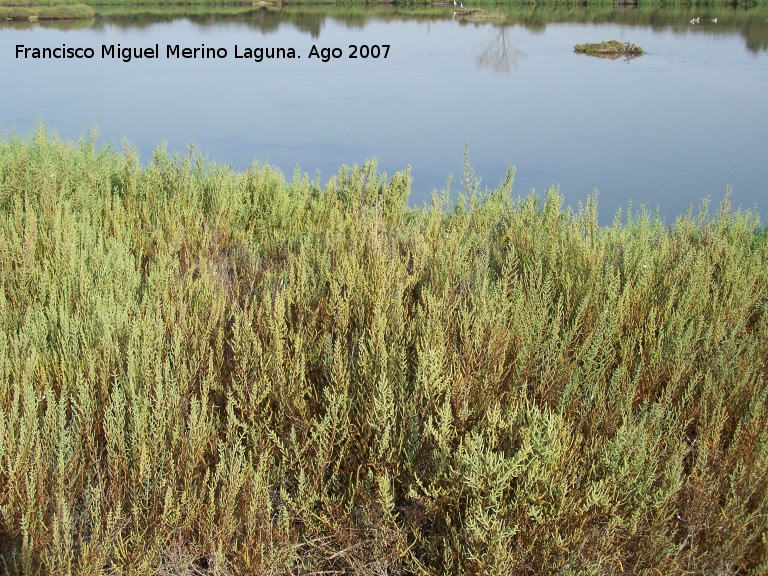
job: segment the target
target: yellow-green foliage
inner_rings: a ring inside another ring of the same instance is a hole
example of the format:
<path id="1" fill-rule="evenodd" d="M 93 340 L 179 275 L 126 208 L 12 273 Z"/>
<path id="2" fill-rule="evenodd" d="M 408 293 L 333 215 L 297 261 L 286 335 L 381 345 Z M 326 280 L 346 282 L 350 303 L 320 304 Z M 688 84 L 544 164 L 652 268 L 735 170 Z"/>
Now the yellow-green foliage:
<path id="1" fill-rule="evenodd" d="M 7 137 L 0 152 L 0 572 L 18 574 L 569 574 L 765 574 L 768 515 L 768 235 L 753 215 L 730 212 L 726 201 L 715 218 L 684 216 L 668 227 L 645 214 L 599 228 L 592 199 L 575 214 L 562 210 L 559 195 L 510 200 L 512 176 L 496 191 L 482 194 L 468 169 L 459 202 L 449 203 L 447 193 L 423 209 L 408 209 L 409 172 L 385 179 L 373 165 L 341 170 L 324 188 L 298 175 L 289 184 L 273 168 L 254 166 L 240 174 L 196 157 L 170 157 L 162 150 L 143 168 L 134 149 L 95 148 L 92 137 L 71 145 L 40 129 L 28 139 Z"/>
<path id="2" fill-rule="evenodd" d="M 15 20 L 65 20 L 88 19 L 93 18 L 95 14 L 94 10 L 90 6 L 82 4 L 77 4 L 46 6 L 7 6 L 0 0 L 0 19 Z"/>

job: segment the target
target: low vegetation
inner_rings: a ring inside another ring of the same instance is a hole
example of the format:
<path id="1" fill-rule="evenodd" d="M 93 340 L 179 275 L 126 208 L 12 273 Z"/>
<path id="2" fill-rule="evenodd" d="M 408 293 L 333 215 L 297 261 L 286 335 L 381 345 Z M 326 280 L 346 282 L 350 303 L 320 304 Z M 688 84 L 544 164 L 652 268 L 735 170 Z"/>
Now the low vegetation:
<path id="1" fill-rule="evenodd" d="M 0 0 L 0 20 L 58 20 L 81 19 L 90 19 L 95 17 L 95 10 L 86 4 L 73 4 L 46 6 L 8 6 L 2 5 L 2 0 Z"/>
<path id="2" fill-rule="evenodd" d="M 592 198 L 572 214 L 557 193 L 512 200 L 512 173 L 494 192 L 481 192 L 467 161 L 457 202 L 446 192 L 421 209 L 408 208 L 409 172 L 383 177 L 373 164 L 342 170 L 324 186 L 298 174 L 289 183 L 271 167 L 254 165 L 242 174 L 207 162 L 194 153 L 178 158 L 159 149 L 144 167 L 132 146 L 96 148 L 91 136 L 73 145 L 40 129 L 28 138 L 6 137 L 0 147 L 0 571 L 11 574 L 588 574 L 759 574 L 768 571 L 768 233 L 752 213 L 732 212 L 725 200 L 716 215 L 683 216 L 669 226 L 642 212 L 600 228 Z"/>
<path id="3" fill-rule="evenodd" d="M 453 12 L 453 18 L 458 18 L 465 19 L 469 21 L 483 22 L 492 21 L 502 21 L 506 18 L 500 11 L 488 11 L 480 9 L 475 9 L 473 10 L 461 8 Z"/>
<path id="4" fill-rule="evenodd" d="M 575 46 L 574 51 L 577 53 L 587 54 L 593 56 L 615 59 L 623 56 L 628 58 L 643 55 L 643 49 L 631 42 L 622 43 L 616 40 L 602 42 L 579 44 Z"/>

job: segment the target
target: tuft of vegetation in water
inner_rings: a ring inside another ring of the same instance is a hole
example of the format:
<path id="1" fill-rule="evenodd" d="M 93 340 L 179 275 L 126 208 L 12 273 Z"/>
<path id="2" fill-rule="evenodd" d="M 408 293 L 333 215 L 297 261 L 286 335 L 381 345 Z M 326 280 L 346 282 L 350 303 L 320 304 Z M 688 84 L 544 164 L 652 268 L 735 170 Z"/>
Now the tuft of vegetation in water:
<path id="1" fill-rule="evenodd" d="M 622 43 L 616 40 L 611 40 L 597 43 L 587 43 L 575 45 L 574 52 L 613 59 L 624 56 L 628 58 L 639 56 L 643 54 L 643 49 L 631 42 Z"/>
<path id="2" fill-rule="evenodd" d="M 197 154 L 173 158 L 160 148 L 144 167 L 132 146 L 96 148 L 92 136 L 73 145 L 40 130 L 28 138 L 6 137 L 0 150 L 0 567 L 11 574 L 293 574 L 766 573 L 768 557 L 768 233 L 751 213 L 731 212 L 726 198 L 715 217 L 684 215 L 669 226 L 642 213 L 599 228 L 596 203 L 590 198 L 576 213 L 563 210 L 560 195 L 511 199 L 512 173 L 494 192 L 481 192 L 467 161 L 458 202 L 445 193 L 421 209 L 408 208 L 409 172 L 386 178 L 372 165 L 343 169 L 324 186 L 298 174 L 289 183 L 271 167 L 254 165 L 242 174 L 204 161 Z"/>
<path id="3" fill-rule="evenodd" d="M 461 8 L 458 10 L 454 11 L 453 17 L 477 22 L 502 21 L 505 17 L 500 11 L 490 11 L 479 9 L 471 9 Z"/>

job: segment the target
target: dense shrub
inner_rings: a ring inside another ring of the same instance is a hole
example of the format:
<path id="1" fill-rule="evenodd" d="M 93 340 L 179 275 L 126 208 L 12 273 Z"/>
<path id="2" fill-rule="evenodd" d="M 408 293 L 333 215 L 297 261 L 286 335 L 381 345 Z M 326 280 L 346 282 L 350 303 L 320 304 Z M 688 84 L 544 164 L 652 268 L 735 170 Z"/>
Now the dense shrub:
<path id="1" fill-rule="evenodd" d="M 373 165 L 342 169 L 325 187 L 299 176 L 289 183 L 271 167 L 254 165 L 243 174 L 190 157 L 169 157 L 161 148 L 143 168 L 134 149 L 96 148 L 90 137 L 73 146 L 40 130 L 29 139 L 7 138 L 0 148 L 0 571 L 17 574 L 304 574 L 317 573 L 400 574 L 729 574 L 767 571 L 768 476 L 768 235 L 752 214 L 731 212 L 726 200 L 715 217 L 686 215 L 669 227 L 643 213 L 600 228 L 591 199 L 575 214 L 562 210 L 559 195 L 511 200 L 512 176 L 495 192 L 481 193 L 467 168 L 462 197 L 452 204 L 447 193 L 420 210 L 408 208 L 409 172 L 386 179 Z"/>
<path id="2" fill-rule="evenodd" d="M 25 7 L 4 6 L 0 6 L 0 21 L 5 20 L 27 20 L 37 12 L 33 10 Z"/>

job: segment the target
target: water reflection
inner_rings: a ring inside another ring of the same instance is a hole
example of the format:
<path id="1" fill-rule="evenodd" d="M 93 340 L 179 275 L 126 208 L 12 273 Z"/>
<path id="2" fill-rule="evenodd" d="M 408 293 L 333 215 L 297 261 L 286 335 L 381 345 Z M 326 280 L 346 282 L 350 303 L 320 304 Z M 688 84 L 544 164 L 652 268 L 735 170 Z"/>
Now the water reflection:
<path id="1" fill-rule="evenodd" d="M 93 18 L 89 19 L 65 20 L 22 21 L 20 20 L 0 22 L 0 30 L 4 29 L 26 30 L 39 27 L 39 28 L 52 29 L 64 31 L 93 28 L 97 27 L 97 19 Z"/>
<path id="2" fill-rule="evenodd" d="M 146 28 L 158 23 L 184 18 L 202 27 L 219 25 L 236 21 L 263 33 L 274 32 L 281 26 L 291 26 L 315 39 L 319 37 L 324 26 L 331 22 L 353 29 L 360 29 L 373 20 L 388 22 L 401 21 L 437 22 L 453 19 L 454 11 L 453 3 L 412 9 L 391 5 L 342 7 L 308 6 L 190 7 L 143 6 L 130 8 L 102 7 L 96 20 L 43 22 L 37 23 L 1 22 L 0 28 L 27 28 L 39 26 L 64 30 L 87 27 L 98 29 L 113 24 L 119 28 Z M 492 12 L 474 11 L 472 19 L 462 19 L 460 24 L 468 26 L 493 26 L 500 30 L 516 25 L 535 31 L 544 31 L 548 25 L 565 23 L 588 24 L 619 24 L 623 26 L 651 27 L 654 31 L 670 30 L 678 34 L 730 35 L 735 32 L 744 38 L 747 49 L 753 53 L 768 51 L 768 6 L 742 8 L 729 5 L 699 8 L 677 7 L 656 8 L 625 4 L 616 7 L 556 6 L 495 6 Z M 503 33 L 489 42 L 489 54 L 478 59 L 478 66 L 496 69 L 496 62 L 504 71 L 503 59 L 497 59 L 505 50 Z M 508 52 L 509 65 L 514 68 L 515 55 L 519 59 L 525 55 Z M 693 29 L 690 19 L 700 17 L 700 24 Z M 484 19 L 483 13 L 491 18 Z"/>
<path id="3" fill-rule="evenodd" d="M 489 68 L 497 73 L 505 74 L 509 74 L 511 67 L 517 68 L 519 60 L 527 57 L 527 54 L 515 46 L 509 41 L 508 36 L 509 28 L 505 26 L 492 31 L 490 25 L 486 25 L 485 46 L 483 50 L 475 59 L 478 68 Z"/>

